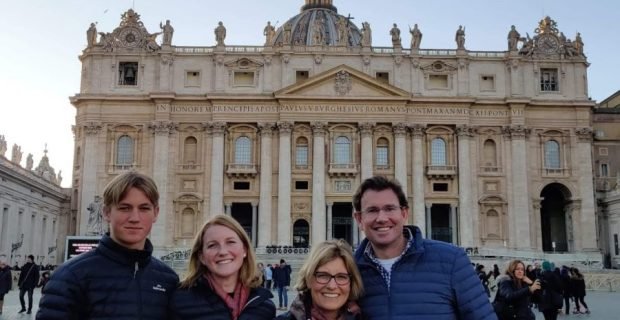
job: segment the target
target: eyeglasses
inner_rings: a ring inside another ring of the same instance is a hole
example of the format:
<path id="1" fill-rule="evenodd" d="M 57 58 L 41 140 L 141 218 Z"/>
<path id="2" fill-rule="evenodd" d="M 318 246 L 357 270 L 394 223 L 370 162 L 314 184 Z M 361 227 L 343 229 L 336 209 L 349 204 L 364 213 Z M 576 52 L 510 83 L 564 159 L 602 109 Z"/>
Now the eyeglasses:
<path id="1" fill-rule="evenodd" d="M 377 217 L 382 210 L 386 215 L 391 216 L 396 214 L 399 210 L 403 208 L 403 206 L 391 205 L 386 205 L 381 208 L 377 207 L 368 207 L 360 212 L 364 214 L 371 217 Z"/>
<path id="2" fill-rule="evenodd" d="M 325 272 L 315 272 L 314 275 L 316 282 L 320 284 L 327 284 L 331 281 L 332 277 L 338 285 L 345 285 L 349 284 L 350 280 L 350 275 L 346 273 L 340 273 L 333 275 L 330 274 Z"/>

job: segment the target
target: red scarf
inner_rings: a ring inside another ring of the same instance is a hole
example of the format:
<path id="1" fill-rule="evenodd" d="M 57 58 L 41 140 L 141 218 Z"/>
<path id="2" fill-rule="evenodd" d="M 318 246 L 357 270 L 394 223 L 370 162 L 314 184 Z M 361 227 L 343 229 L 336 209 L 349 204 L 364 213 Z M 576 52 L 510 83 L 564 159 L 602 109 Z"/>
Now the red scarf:
<path id="1" fill-rule="evenodd" d="M 232 320 L 236 320 L 239 316 L 244 307 L 248 300 L 250 290 L 239 281 L 237 283 L 234 290 L 232 298 L 229 293 L 225 292 L 223 288 L 216 283 L 211 273 L 207 273 L 206 277 L 211 287 L 220 298 L 224 300 L 232 315 Z"/>

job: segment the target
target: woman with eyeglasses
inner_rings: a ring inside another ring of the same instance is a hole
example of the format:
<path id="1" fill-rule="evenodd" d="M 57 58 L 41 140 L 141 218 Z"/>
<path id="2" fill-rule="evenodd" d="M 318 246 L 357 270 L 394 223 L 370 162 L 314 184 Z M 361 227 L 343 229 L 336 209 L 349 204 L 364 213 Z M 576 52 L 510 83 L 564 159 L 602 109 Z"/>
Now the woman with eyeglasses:
<path id="1" fill-rule="evenodd" d="M 272 320 L 276 314 L 271 292 L 261 286 L 262 277 L 258 276 L 256 259 L 249 239 L 246 233 L 239 223 L 230 216 L 217 215 L 205 223 L 201 230 L 196 236 L 191 252 L 187 274 L 172 297 L 172 307 L 175 319 L 210 319 L 253 320 Z"/>
<path id="2" fill-rule="evenodd" d="M 277 317 L 276 320 L 355 320 L 364 319 L 356 302 L 363 293 L 363 286 L 360 275 L 352 255 L 352 249 L 343 239 L 324 242 L 314 246 L 308 258 L 300 269 L 295 286 L 299 293 L 291 305 L 289 311 Z"/>

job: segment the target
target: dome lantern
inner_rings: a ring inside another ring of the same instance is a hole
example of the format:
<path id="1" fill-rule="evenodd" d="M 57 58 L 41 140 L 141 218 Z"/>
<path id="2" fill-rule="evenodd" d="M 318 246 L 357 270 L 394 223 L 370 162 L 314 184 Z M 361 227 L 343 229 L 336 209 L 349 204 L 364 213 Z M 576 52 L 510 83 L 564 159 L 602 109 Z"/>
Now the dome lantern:
<path id="1" fill-rule="evenodd" d="M 319 8 L 328 9 L 337 12 L 337 8 L 333 5 L 333 1 L 331 0 L 305 0 L 305 4 L 304 5 L 301 9 L 302 11 L 310 9 L 314 9 Z"/>

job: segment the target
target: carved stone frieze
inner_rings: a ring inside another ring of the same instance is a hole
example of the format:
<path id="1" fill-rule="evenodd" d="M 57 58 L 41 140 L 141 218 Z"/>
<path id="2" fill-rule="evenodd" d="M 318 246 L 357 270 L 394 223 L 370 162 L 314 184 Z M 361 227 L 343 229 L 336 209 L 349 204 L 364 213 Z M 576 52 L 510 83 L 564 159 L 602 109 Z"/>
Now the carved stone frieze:
<path id="1" fill-rule="evenodd" d="M 392 129 L 395 136 L 402 136 L 406 135 L 407 131 L 407 124 L 402 122 L 400 122 L 392 125 Z"/>
<path id="2" fill-rule="evenodd" d="M 421 124 L 414 124 L 409 127 L 413 138 L 421 138 L 424 136 L 426 128 L 426 126 Z"/>
<path id="3" fill-rule="evenodd" d="M 98 122 L 90 122 L 86 124 L 85 123 L 84 130 L 85 134 L 90 136 L 99 134 L 102 129 L 102 124 Z"/>
<path id="4" fill-rule="evenodd" d="M 315 54 L 314 56 L 314 60 L 317 65 L 322 63 L 323 59 L 323 56 L 319 54 Z"/>
<path id="5" fill-rule="evenodd" d="M 327 123 L 325 122 L 313 122 L 312 121 L 311 126 L 314 136 L 323 136 L 326 134 L 327 130 Z"/>
<path id="6" fill-rule="evenodd" d="M 473 127 L 466 125 L 458 125 L 456 128 L 457 136 L 460 137 L 466 138 L 469 137 L 473 137 L 475 133 L 475 131 Z"/>
<path id="7" fill-rule="evenodd" d="M 350 92 L 352 88 L 352 82 L 351 77 L 349 73 L 343 70 L 344 71 L 341 71 L 336 74 L 335 83 L 335 91 L 338 95 L 343 96 Z"/>
<path id="8" fill-rule="evenodd" d="M 371 122 L 361 122 L 363 123 L 359 123 L 358 126 L 360 133 L 362 137 L 366 136 L 370 136 L 373 134 L 373 130 L 375 126 L 375 123 Z"/>
<path id="9" fill-rule="evenodd" d="M 164 65 L 173 65 L 174 59 L 174 57 L 170 55 L 162 55 L 161 58 L 161 64 Z"/>
<path id="10" fill-rule="evenodd" d="M 593 129 L 588 127 L 583 127 L 585 128 L 578 128 L 575 130 L 575 134 L 576 134 L 579 141 L 583 142 L 587 142 L 592 140 L 593 138 Z"/>
<path id="11" fill-rule="evenodd" d="M 502 130 L 504 134 L 505 135 L 510 138 L 515 139 L 525 139 L 531 133 L 531 129 L 521 125 L 512 125 L 514 126 L 504 127 Z"/>
<path id="12" fill-rule="evenodd" d="M 394 61 L 397 66 L 400 66 L 403 60 L 403 56 L 401 55 L 398 55 L 394 56 Z"/>
<path id="13" fill-rule="evenodd" d="M 274 123 L 270 123 L 266 122 L 268 123 L 258 123 L 259 131 L 262 136 L 271 136 L 273 132 L 275 125 Z"/>
<path id="14" fill-rule="evenodd" d="M 172 133 L 177 129 L 177 125 L 175 123 L 168 121 L 154 121 L 149 124 L 149 129 L 151 129 L 155 135 L 168 135 Z"/>
<path id="15" fill-rule="evenodd" d="M 290 135 L 293 129 L 294 125 L 292 122 L 278 122 L 277 126 L 280 133 L 280 135 L 282 135 L 287 134 L 285 135 Z"/>
<path id="16" fill-rule="evenodd" d="M 283 55 L 282 56 L 282 61 L 286 64 L 288 64 L 290 62 L 290 58 L 291 58 L 290 54 L 285 54 Z"/>

